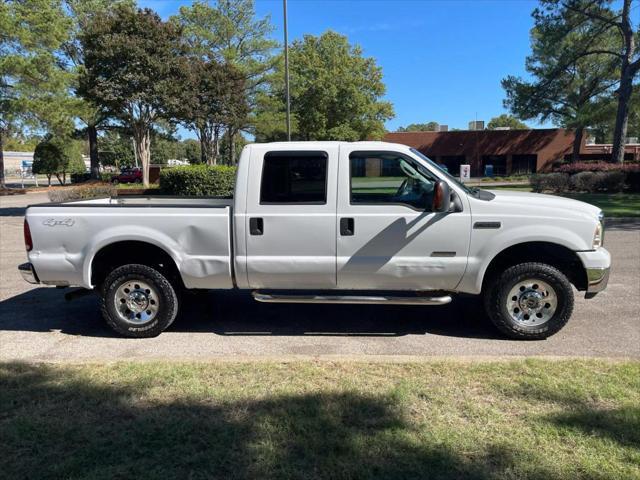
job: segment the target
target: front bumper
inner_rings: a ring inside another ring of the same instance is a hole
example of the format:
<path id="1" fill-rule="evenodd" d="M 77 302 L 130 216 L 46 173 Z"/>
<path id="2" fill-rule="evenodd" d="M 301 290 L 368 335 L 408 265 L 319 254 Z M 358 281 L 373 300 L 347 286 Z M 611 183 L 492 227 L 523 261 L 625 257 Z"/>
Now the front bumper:
<path id="1" fill-rule="evenodd" d="M 21 274 L 23 279 L 27 282 L 33 284 L 39 284 L 40 282 L 34 269 L 32 263 L 23 263 L 18 266 L 18 269 Z"/>
<path id="2" fill-rule="evenodd" d="M 584 266 L 587 280 L 585 298 L 592 298 L 598 293 L 606 289 L 610 275 L 611 259 L 609 252 L 605 249 L 601 247 L 593 251 L 583 252 L 577 252 L 578 255 Z"/>

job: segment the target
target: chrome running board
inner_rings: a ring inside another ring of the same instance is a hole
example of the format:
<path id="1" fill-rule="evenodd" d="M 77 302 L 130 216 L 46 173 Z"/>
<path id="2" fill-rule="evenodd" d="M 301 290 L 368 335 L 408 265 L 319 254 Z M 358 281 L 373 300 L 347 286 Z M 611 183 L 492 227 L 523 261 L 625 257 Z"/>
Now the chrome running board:
<path id="1" fill-rule="evenodd" d="M 342 295 L 336 296 L 326 295 L 282 294 L 284 295 L 262 293 L 259 291 L 252 291 L 253 300 L 264 303 L 300 303 L 323 304 L 376 304 L 399 305 L 444 305 L 450 303 L 452 299 L 449 295 L 434 297 L 426 297 L 414 296 L 410 297 L 396 296 L 376 296 Z"/>

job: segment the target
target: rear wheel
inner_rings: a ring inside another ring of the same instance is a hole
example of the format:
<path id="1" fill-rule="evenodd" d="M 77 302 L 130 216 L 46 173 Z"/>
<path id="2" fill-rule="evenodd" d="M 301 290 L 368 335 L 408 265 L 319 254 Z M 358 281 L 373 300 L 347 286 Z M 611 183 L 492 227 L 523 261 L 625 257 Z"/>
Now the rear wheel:
<path id="1" fill-rule="evenodd" d="M 485 293 L 485 308 L 494 325 L 503 333 L 512 338 L 519 339 L 544 339 L 558 332 L 568 321 L 572 314 L 574 301 L 572 286 L 564 274 L 550 265 L 539 263 L 524 263 L 510 267 L 492 281 Z"/>
<path id="2" fill-rule="evenodd" d="M 173 285 L 158 271 L 148 266 L 137 264 L 128 264 L 115 269 L 106 277 L 101 290 L 101 312 L 106 321 L 114 330 L 123 335 L 137 338 L 157 336 L 169 326 L 175 319 L 178 312 L 178 299 Z"/>

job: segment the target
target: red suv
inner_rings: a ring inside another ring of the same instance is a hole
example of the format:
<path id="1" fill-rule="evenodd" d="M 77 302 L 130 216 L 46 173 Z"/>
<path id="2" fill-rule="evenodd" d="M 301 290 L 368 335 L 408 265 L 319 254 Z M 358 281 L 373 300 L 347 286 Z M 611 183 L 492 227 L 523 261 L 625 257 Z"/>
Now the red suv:
<path id="1" fill-rule="evenodd" d="M 123 169 L 120 174 L 111 178 L 111 182 L 116 184 L 119 183 L 142 183 L 142 172 L 140 168 L 133 168 L 131 169 Z"/>

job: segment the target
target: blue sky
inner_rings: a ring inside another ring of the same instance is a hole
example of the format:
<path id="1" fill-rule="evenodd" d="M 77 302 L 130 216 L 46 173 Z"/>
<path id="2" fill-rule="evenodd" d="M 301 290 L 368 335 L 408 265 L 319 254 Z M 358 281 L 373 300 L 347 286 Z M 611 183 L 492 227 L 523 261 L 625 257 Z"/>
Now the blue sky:
<path id="1" fill-rule="evenodd" d="M 289 40 L 300 38 L 306 33 L 317 35 L 329 29 L 347 35 L 351 43 L 358 43 L 366 56 L 374 57 L 383 70 L 387 90 L 386 98 L 393 103 L 396 115 L 386 126 L 391 131 L 399 126 L 433 120 L 457 128 L 466 128 L 469 121 L 475 118 L 487 120 L 506 111 L 501 104 L 505 97 L 499 81 L 508 74 L 524 75 L 524 60 L 529 51 L 529 31 L 532 25 L 531 13 L 538 2 L 523 0 L 320 0 L 288 0 Z M 283 42 L 282 0 L 255 0 L 258 17 L 269 15 L 275 27 L 273 37 Z M 164 18 L 176 13 L 181 5 L 191 4 L 189 0 L 139 0 L 139 5 L 153 8 Z"/>

